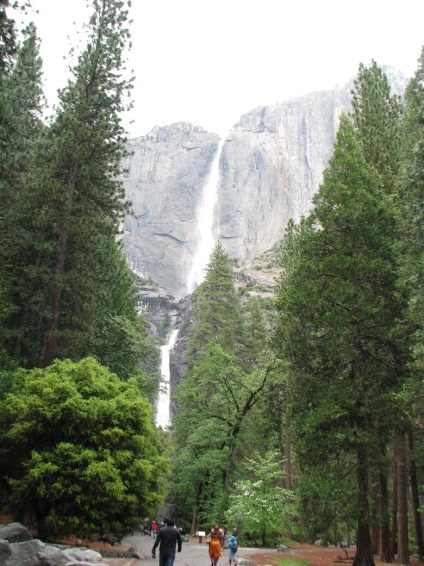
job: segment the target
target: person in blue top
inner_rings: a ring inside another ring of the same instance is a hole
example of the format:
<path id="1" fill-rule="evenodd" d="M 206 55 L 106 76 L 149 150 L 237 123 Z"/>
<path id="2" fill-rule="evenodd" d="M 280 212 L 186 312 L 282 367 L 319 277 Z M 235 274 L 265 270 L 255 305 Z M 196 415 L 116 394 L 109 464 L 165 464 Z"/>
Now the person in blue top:
<path id="1" fill-rule="evenodd" d="M 238 548 L 237 537 L 236 539 L 237 533 L 237 529 L 233 529 L 231 538 L 230 539 L 228 544 L 229 554 L 229 562 L 230 566 L 234 563 L 235 564 L 237 563 L 236 556 L 236 555 Z"/>

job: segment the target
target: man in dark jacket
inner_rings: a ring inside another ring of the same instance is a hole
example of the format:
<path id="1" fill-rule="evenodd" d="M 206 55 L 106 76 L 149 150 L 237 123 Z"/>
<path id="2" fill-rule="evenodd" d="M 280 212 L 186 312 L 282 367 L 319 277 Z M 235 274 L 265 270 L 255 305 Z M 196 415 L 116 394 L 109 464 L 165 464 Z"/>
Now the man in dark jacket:
<path id="1" fill-rule="evenodd" d="M 173 566 L 176 553 L 176 547 L 178 543 L 178 552 L 181 552 L 182 540 L 179 530 L 175 527 L 172 519 L 166 517 L 165 521 L 166 525 L 159 530 L 152 549 L 152 557 L 156 558 L 156 549 L 159 545 L 159 566 Z"/>

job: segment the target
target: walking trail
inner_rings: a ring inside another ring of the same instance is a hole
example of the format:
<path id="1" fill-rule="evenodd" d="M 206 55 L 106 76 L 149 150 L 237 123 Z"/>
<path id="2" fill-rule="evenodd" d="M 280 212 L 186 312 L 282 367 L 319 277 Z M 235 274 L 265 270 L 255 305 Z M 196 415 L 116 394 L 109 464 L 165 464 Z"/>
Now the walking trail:
<path id="1" fill-rule="evenodd" d="M 129 558 L 103 558 L 103 561 L 112 566 L 158 566 L 159 562 L 159 551 L 156 555 L 156 559 L 151 558 L 151 551 L 154 541 L 151 537 L 144 536 L 140 532 L 123 539 L 121 546 L 128 548 L 133 547 L 146 558 L 141 560 Z M 175 559 L 174 566 L 209 566 L 210 562 L 208 552 L 208 546 L 205 542 L 199 543 L 197 538 L 193 538 L 188 542 L 183 542 L 181 553 L 177 553 Z M 266 549 L 243 548 L 239 547 L 237 554 L 238 558 L 249 556 L 256 553 L 265 553 Z M 218 566 L 228 566 L 228 549 L 223 549 L 222 556 L 219 561 Z M 275 551 L 273 548 L 270 552 Z"/>

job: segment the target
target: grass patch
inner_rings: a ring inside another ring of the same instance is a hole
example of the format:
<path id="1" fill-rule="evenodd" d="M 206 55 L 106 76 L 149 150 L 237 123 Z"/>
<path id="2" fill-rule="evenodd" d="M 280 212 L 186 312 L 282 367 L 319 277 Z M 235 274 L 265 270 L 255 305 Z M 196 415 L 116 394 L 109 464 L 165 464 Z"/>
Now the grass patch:
<path id="1" fill-rule="evenodd" d="M 304 557 L 294 558 L 285 554 L 278 556 L 274 554 L 266 556 L 267 564 L 274 566 L 308 566 L 308 561 Z"/>

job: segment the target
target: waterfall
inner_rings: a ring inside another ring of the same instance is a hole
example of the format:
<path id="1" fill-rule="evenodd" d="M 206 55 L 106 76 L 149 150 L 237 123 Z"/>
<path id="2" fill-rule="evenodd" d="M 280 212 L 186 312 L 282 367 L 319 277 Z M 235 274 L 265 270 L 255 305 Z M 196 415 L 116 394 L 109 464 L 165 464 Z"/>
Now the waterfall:
<path id="1" fill-rule="evenodd" d="M 199 240 L 197 248 L 193 258 L 193 262 L 191 270 L 188 275 L 187 284 L 188 292 L 192 293 L 197 286 L 203 281 L 205 275 L 204 270 L 207 265 L 211 253 L 215 244 L 215 240 L 213 233 L 214 207 L 217 201 L 219 176 L 219 162 L 223 144 L 220 140 L 217 152 L 212 164 L 208 179 L 205 185 L 202 200 L 197 215 L 197 221 L 199 236 Z"/>
<path id="2" fill-rule="evenodd" d="M 173 330 L 169 337 L 168 343 L 160 348 L 161 352 L 161 375 L 162 379 L 156 406 L 156 426 L 166 429 L 169 427 L 170 423 L 170 352 L 173 348 L 175 344 L 178 332 L 178 330 Z"/>
<path id="3" fill-rule="evenodd" d="M 192 293 L 197 286 L 203 281 L 205 275 L 204 271 L 215 243 L 213 232 L 214 209 L 217 200 L 219 175 L 219 163 L 223 142 L 220 140 L 216 155 L 212 163 L 210 172 L 206 183 L 204 189 L 201 203 L 197 212 L 197 221 L 199 237 L 198 245 L 194 255 L 192 267 L 187 278 L 187 284 L 188 292 Z M 160 348 L 161 352 L 161 370 L 162 380 L 156 407 L 156 426 L 166 429 L 170 426 L 170 352 L 173 348 L 176 341 L 178 330 L 173 330 L 169 337 L 168 343 Z"/>

